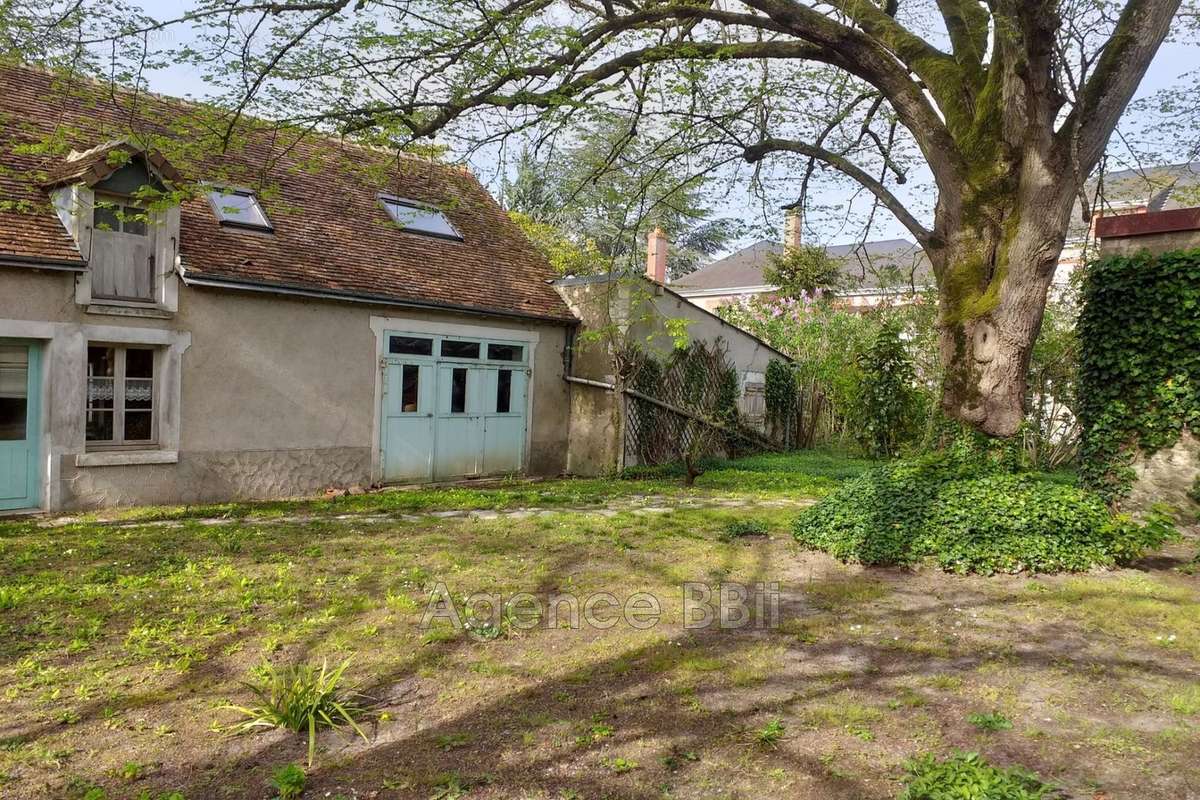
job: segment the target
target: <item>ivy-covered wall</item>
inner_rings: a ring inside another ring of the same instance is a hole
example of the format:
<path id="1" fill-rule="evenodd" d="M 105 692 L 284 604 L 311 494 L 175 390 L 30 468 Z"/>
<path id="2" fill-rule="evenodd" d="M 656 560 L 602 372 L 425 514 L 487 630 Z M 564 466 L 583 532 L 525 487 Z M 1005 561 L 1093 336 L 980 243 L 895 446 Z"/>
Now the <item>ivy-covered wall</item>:
<path id="1" fill-rule="evenodd" d="M 1085 484 L 1103 493 L 1114 504 L 1124 500 L 1154 454 L 1179 444 L 1186 429 L 1200 434 L 1200 249 L 1108 256 L 1090 265 L 1084 277 L 1079 325 L 1080 365 L 1078 412 L 1083 429 L 1081 475 Z M 1196 476 L 1180 475 L 1190 486 Z"/>

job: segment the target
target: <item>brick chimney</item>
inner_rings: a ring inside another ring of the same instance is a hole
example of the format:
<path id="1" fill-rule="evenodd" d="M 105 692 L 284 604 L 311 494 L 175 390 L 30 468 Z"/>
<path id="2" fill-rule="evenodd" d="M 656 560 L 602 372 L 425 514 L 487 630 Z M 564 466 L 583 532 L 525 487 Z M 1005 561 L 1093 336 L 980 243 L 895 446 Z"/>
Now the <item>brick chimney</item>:
<path id="1" fill-rule="evenodd" d="M 666 280 L 667 253 L 669 244 L 665 233 L 661 228 L 656 226 L 648 235 L 647 249 L 646 276 L 657 283 L 665 284 Z"/>
<path id="2" fill-rule="evenodd" d="M 803 224 L 803 215 L 797 208 L 789 208 L 786 210 L 784 234 L 784 243 L 786 247 L 793 248 L 798 248 L 802 246 L 803 240 L 802 230 Z"/>

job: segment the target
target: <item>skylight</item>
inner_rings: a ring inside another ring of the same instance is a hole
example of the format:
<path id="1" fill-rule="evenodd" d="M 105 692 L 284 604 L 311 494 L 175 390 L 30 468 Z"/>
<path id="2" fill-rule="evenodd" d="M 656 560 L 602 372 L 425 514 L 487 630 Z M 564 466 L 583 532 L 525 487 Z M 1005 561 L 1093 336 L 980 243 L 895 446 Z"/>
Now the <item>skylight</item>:
<path id="1" fill-rule="evenodd" d="M 258 230 L 271 231 L 273 227 L 258 202 L 253 192 L 249 190 L 220 188 L 208 191 L 208 198 L 220 225 Z"/>
<path id="2" fill-rule="evenodd" d="M 385 209 L 393 221 L 404 231 L 440 238 L 462 241 L 463 237 L 453 226 L 442 211 L 436 208 L 410 200 L 380 194 L 380 199 Z"/>

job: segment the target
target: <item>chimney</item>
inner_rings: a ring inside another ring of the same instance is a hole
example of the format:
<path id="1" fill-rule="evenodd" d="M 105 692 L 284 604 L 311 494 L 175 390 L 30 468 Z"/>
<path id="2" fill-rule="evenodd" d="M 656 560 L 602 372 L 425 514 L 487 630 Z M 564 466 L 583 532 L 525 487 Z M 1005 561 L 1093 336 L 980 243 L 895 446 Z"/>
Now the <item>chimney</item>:
<path id="1" fill-rule="evenodd" d="M 786 247 L 793 248 L 798 248 L 802 246 L 802 236 L 803 216 L 800 210 L 793 208 L 786 209 L 784 236 L 784 243 Z"/>
<path id="2" fill-rule="evenodd" d="M 665 233 L 661 228 L 656 226 L 648 235 L 647 250 L 646 275 L 649 279 L 661 284 L 665 284 L 668 246 L 668 241 Z"/>

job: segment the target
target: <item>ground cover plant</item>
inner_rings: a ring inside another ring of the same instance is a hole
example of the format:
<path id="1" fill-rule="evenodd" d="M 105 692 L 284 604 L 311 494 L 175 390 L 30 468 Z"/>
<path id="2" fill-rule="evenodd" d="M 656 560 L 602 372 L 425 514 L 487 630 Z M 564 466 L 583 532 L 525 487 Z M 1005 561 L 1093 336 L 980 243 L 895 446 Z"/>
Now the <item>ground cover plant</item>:
<path id="1" fill-rule="evenodd" d="M 848 566 L 780 535 L 724 537 L 730 529 L 786 531 L 798 512 L 794 494 L 677 489 L 620 507 L 555 507 L 505 516 L 420 516 L 278 505 L 271 515 L 106 522 L 70 519 L 0 522 L 0 585 L 8 599 L 0 617 L 0 795 L 6 798 L 200 799 L 284 796 L 426 800 L 431 797 L 496 799 L 794 797 L 804 800 L 894 800 L 914 782 L 904 765 L 929 753 L 942 760 L 970 751 L 1000 771 L 1022 766 L 1077 797 L 1183 797 L 1200 783 L 1195 753 L 1200 743 L 1200 581 L 1180 571 L 1196 546 L 1171 548 L 1142 568 L 1084 575 L 983 577 Z M 311 768 L 306 735 L 273 729 L 229 737 L 230 705 L 250 706 L 256 695 L 243 685 L 257 665 L 338 665 L 352 657 L 342 680 L 371 698 L 371 716 L 358 721 L 366 737 L 319 728 Z M 641 590 L 662 598 L 662 619 L 653 627 L 520 626 L 516 615 L 501 620 L 492 639 L 421 619 L 438 582 L 457 600 L 474 592 L 629 596 Z M 778 619 L 764 627 L 690 630 L 683 627 L 682 582 L 779 583 Z M 787 472 L 811 463 L 838 470 L 829 459 L 765 457 L 793 486 L 817 479 Z M 758 474 L 754 460 L 715 466 L 710 475 Z M 1012 723 L 987 732 L 970 720 L 979 713 Z M 570 495 L 572 487 L 551 482 L 539 490 Z"/>
<path id="2" fill-rule="evenodd" d="M 909 565 L 930 558 L 944 569 L 957 572 L 1063 572 L 1126 564 L 1159 547 L 1173 535 L 1171 527 L 1156 519 L 1142 525 L 1127 517 L 1111 514 L 1101 495 L 1033 473 L 1013 473 L 984 458 L 952 451 L 888 463 L 847 482 L 840 489 L 800 516 L 793 529 L 802 546 L 825 551 L 840 559 L 875 565 Z"/>

